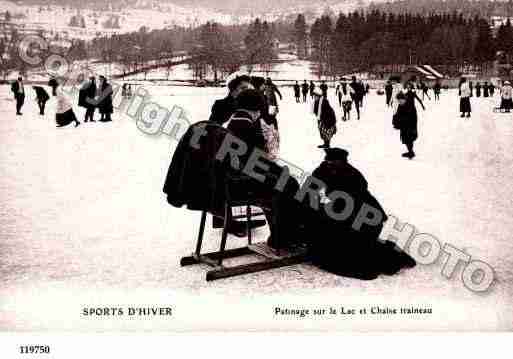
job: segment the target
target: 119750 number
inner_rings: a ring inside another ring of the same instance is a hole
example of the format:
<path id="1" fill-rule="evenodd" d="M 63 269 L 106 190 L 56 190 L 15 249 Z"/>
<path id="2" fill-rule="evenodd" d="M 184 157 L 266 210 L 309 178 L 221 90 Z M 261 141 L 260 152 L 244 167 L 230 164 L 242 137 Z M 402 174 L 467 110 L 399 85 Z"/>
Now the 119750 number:
<path id="1" fill-rule="evenodd" d="M 39 345 L 23 345 L 25 346 L 20 346 L 20 353 L 23 354 L 49 354 L 50 352 L 50 348 L 49 346 Z"/>

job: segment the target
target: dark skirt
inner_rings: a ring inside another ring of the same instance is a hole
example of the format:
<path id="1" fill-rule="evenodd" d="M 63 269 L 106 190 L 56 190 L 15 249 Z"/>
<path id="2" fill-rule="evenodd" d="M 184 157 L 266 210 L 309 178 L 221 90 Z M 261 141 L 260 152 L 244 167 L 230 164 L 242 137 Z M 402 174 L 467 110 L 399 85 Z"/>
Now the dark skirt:
<path id="1" fill-rule="evenodd" d="M 513 99 L 502 99 L 500 108 L 502 109 L 509 110 L 513 109 Z"/>
<path id="2" fill-rule="evenodd" d="M 471 112 L 471 108 L 470 99 L 469 97 L 462 97 L 460 100 L 460 112 L 465 113 L 469 113 Z"/>
<path id="3" fill-rule="evenodd" d="M 414 142 L 418 138 L 417 121 L 417 114 L 416 110 L 412 111 L 409 111 L 401 114 L 401 118 L 399 122 L 400 132 L 400 139 L 403 144 L 410 144 Z"/>
<path id="4" fill-rule="evenodd" d="M 325 127 L 319 120 L 318 127 L 320 134 L 320 136 L 323 141 L 327 142 L 331 141 L 332 137 L 336 134 L 337 130 L 336 127 Z"/>
<path id="5" fill-rule="evenodd" d="M 76 117 L 72 109 L 69 110 L 63 113 L 56 113 L 56 122 L 59 127 L 66 126 L 73 122 L 77 121 Z"/>

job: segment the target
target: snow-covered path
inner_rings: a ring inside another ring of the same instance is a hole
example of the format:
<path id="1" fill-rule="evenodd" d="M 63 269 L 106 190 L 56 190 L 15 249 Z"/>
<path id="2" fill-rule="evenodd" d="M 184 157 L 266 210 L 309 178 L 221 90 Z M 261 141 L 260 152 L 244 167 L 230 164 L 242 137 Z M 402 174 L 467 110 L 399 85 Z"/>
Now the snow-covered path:
<path id="1" fill-rule="evenodd" d="M 440 274 L 444 259 L 431 266 L 419 266 L 393 277 L 382 277 L 370 282 L 338 277 L 309 266 L 303 265 L 209 283 L 204 281 L 205 267 L 179 268 L 179 259 L 192 251 L 199 221 L 199 213 L 172 208 L 167 204 L 161 190 L 176 142 L 166 135 L 150 136 L 139 131 L 132 119 L 115 116 L 113 123 L 84 123 L 78 128 L 55 128 L 52 98 L 45 118 L 39 117 L 31 94 L 27 98 L 23 117 L 16 117 L 8 87 L 0 88 L 0 313 L 0 330 L 98 330 L 121 329 L 131 330 L 244 329 L 354 329 L 513 330 L 513 237 L 513 115 L 492 114 L 494 99 L 474 99 L 472 120 L 459 119 L 457 94 L 452 91 L 443 94 L 441 103 L 427 102 L 427 112 L 419 111 L 419 140 L 416 144 L 417 158 L 411 162 L 400 157 L 404 149 L 391 125 L 391 110 L 385 109 L 384 98 L 373 94 L 367 99 L 361 121 L 340 122 L 333 144 L 348 149 L 352 163 L 365 174 L 373 192 L 389 213 L 487 263 L 496 270 L 497 281 L 489 293 L 478 295 L 466 289 L 460 279 L 461 268 L 450 281 Z M 291 89 L 282 89 L 285 96 L 279 115 L 283 158 L 310 172 L 322 159 L 316 126 L 307 105 L 294 103 Z M 273 317 L 273 305 L 345 305 L 432 306 L 434 314 L 427 318 L 404 317 L 343 320 L 279 320 Z M 149 87 L 159 104 L 166 106 L 181 105 L 193 121 L 206 120 L 214 99 L 224 96 L 224 89 L 169 87 Z M 82 306 L 103 306 L 147 304 L 175 305 L 178 312 L 174 319 L 130 320 L 115 318 L 88 319 L 80 315 Z M 207 226 L 207 248 L 217 246 L 220 232 Z M 267 229 L 256 232 L 258 239 L 266 239 Z M 229 245 L 236 246 L 241 240 L 230 238 Z M 83 112 L 77 108 L 76 112 L 81 119 Z"/>

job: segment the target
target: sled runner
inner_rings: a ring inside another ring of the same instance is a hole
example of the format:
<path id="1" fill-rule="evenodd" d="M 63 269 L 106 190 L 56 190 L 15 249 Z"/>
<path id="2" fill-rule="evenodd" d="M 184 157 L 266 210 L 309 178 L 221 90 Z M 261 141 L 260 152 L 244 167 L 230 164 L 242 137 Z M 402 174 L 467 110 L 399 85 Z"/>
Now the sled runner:
<path id="1" fill-rule="evenodd" d="M 302 248 L 292 250 L 283 250 L 278 253 L 268 247 L 266 243 L 253 244 L 250 224 L 252 219 L 256 217 L 264 214 L 262 211 L 256 212 L 251 211 L 253 206 L 263 208 L 271 208 L 273 204 L 268 201 L 253 197 L 249 195 L 245 198 L 240 198 L 236 199 L 230 196 L 230 187 L 236 185 L 236 182 L 247 180 L 246 176 L 229 177 L 225 183 L 227 197 L 225 201 L 224 223 L 219 251 L 202 254 L 201 251 L 204 233 L 207 211 L 202 211 L 198 236 L 195 252 L 190 256 L 182 258 L 180 262 L 181 266 L 188 266 L 198 264 L 206 264 L 213 268 L 206 273 L 206 281 L 209 281 L 252 273 L 288 266 L 299 264 L 306 260 L 307 250 Z M 248 225 L 247 232 L 248 246 L 225 250 L 228 237 L 228 226 L 233 220 L 245 218 Z M 262 258 L 262 261 L 228 267 L 222 264 L 224 259 L 236 258 L 251 255 Z M 245 214 L 237 215 L 232 215 L 232 207 L 245 207 Z M 273 221 L 277 220 L 273 217 Z"/>

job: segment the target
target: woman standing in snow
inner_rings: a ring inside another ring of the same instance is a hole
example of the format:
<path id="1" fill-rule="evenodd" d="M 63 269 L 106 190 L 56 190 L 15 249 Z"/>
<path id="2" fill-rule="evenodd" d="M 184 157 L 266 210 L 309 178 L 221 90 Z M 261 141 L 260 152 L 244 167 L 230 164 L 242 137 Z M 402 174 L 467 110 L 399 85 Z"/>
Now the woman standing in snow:
<path id="1" fill-rule="evenodd" d="M 77 119 L 73 111 L 71 103 L 68 99 L 64 94 L 62 87 L 58 86 L 56 88 L 57 105 L 56 114 L 56 119 L 57 127 L 63 127 L 68 125 L 74 121 L 76 127 L 81 124 Z"/>
<path id="2" fill-rule="evenodd" d="M 470 118 L 471 114 L 471 107 L 470 98 L 472 94 L 472 92 L 469 84 L 465 78 L 462 78 L 460 82 L 459 92 L 460 98 L 460 108 L 461 116 L 459 117 L 465 117 Z"/>
<path id="3" fill-rule="evenodd" d="M 407 94 L 399 93 L 397 96 L 398 106 L 397 111 L 394 115 L 394 126 L 400 130 L 400 135 L 401 141 L 407 148 L 408 152 L 402 154 L 402 157 L 411 159 L 416 156 L 413 150 L 414 143 L 418 137 L 418 131 L 417 127 L 418 117 L 415 105 L 416 100 L 420 103 L 423 109 L 425 110 L 424 104 L 413 89 L 413 85 L 409 84 Z"/>

